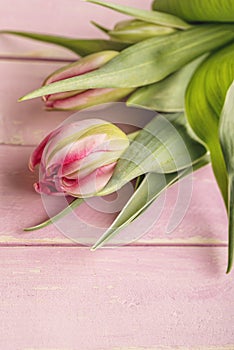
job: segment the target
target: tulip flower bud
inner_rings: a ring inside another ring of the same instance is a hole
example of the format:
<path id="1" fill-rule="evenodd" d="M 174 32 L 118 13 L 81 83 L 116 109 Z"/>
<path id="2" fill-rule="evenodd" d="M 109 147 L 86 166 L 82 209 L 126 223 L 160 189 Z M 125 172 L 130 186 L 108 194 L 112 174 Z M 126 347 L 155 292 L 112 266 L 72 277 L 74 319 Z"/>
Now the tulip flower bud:
<path id="1" fill-rule="evenodd" d="M 103 103 L 118 101 L 125 97 L 135 89 L 129 88 L 98 88 L 100 89 L 79 90 L 43 96 L 43 99 L 47 110 L 79 110 Z M 120 53 L 116 51 L 104 51 L 95 53 L 82 58 L 75 62 L 57 70 L 53 73 L 44 81 L 43 85 L 47 85 L 58 81 L 78 76 L 95 70 L 101 67 L 110 60 Z"/>
<path id="2" fill-rule="evenodd" d="M 174 28 L 168 27 L 146 22 L 139 20 L 127 20 L 118 22 L 115 26 L 113 30 L 108 31 L 108 35 L 113 39 L 131 43 L 135 43 L 152 37 L 170 34 L 176 30 Z"/>
<path id="3" fill-rule="evenodd" d="M 39 182 L 34 185 L 36 191 L 40 193 L 49 194 L 61 194 L 70 195 L 76 197 L 88 197 L 94 195 L 103 189 L 113 174 L 117 161 L 121 155 L 129 145 L 129 140 L 126 134 L 116 126 L 108 122 L 98 119 L 87 119 L 65 125 L 51 132 L 39 145 L 32 154 L 29 163 L 29 168 L 33 171 L 36 165 L 40 163 L 41 174 Z"/>

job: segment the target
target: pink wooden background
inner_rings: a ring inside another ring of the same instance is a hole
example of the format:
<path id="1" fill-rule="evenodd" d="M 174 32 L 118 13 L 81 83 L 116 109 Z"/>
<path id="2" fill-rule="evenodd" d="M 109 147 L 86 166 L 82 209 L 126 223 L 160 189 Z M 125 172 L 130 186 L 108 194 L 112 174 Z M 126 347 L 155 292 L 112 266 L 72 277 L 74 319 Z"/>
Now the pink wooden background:
<path id="1" fill-rule="evenodd" d="M 40 99 L 18 104 L 16 98 L 39 86 L 47 74 L 64 64 L 64 60 L 74 59 L 75 55 L 64 49 L 6 35 L 0 35 L 0 121 L 1 193 L 0 208 L 1 212 L 0 259 L 0 349 L 9 350 L 102 350 L 146 350 L 182 350 L 234 349 L 234 273 L 225 276 L 227 256 L 227 219 L 222 201 L 209 166 L 194 174 L 194 188 L 190 207 L 183 221 L 170 236 L 165 234 L 165 226 L 174 202 L 175 189 L 169 190 L 169 204 L 157 224 L 142 238 L 127 247 L 104 249 L 91 253 L 88 248 L 75 244 L 53 227 L 32 233 L 24 233 L 21 228 L 41 222 L 46 216 L 40 196 L 33 192 L 32 185 L 35 178 L 27 169 L 27 160 L 33 148 L 46 133 L 56 126 L 70 114 L 61 112 L 49 113 L 44 111 Z M 81 37 L 103 36 L 88 22 L 93 19 L 110 27 L 124 16 L 78 0 L 32 0 L 1 0 L 0 29 L 26 30 Z M 119 2 L 149 9 L 150 1 L 129 0 Z"/>

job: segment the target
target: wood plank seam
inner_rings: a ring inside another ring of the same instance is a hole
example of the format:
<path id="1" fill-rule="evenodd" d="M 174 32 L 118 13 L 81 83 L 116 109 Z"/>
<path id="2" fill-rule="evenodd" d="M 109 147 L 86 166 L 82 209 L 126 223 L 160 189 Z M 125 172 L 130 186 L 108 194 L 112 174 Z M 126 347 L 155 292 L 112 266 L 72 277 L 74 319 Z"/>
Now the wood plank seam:
<path id="1" fill-rule="evenodd" d="M 70 235 L 64 236 L 64 230 L 59 229 L 61 221 L 59 226 L 53 225 L 38 231 L 32 232 L 23 232 L 23 228 L 35 225 L 47 219 L 48 215 L 43 205 L 41 198 L 33 189 L 33 184 L 37 179 L 37 174 L 31 174 L 27 168 L 27 161 L 34 147 L 10 145 L 12 146 L 2 145 L 0 148 L 1 152 L 0 157 L 2 167 L 0 172 L 1 186 L 0 246 L 37 246 L 49 245 L 60 246 L 69 245 L 80 246 L 76 243 L 72 243 Z M 180 246 L 188 246 L 198 247 L 202 246 L 211 247 L 224 247 L 226 251 L 227 241 L 227 220 L 225 210 L 212 174 L 212 169 L 209 167 L 194 174 L 194 190 L 190 207 L 183 221 L 177 229 L 170 235 L 165 235 L 165 229 L 169 215 L 173 207 L 177 195 L 177 191 L 176 187 L 171 187 L 168 192 L 168 202 L 166 202 L 165 210 L 160 220 L 155 223 L 144 236 L 139 233 L 131 246 L 156 247 L 171 246 L 175 247 Z M 82 212 L 74 211 L 83 222 L 89 222 L 89 218 L 93 217 L 93 224 L 99 224 L 101 219 L 103 229 L 109 226 L 113 219 L 113 216 L 103 215 L 86 204 L 83 208 Z M 56 205 L 53 209 L 53 215 L 59 212 L 62 208 Z M 201 201 L 201 196 L 205 190 L 208 195 Z M 76 242 L 82 243 L 81 237 L 77 237 Z M 66 216 L 66 221 L 75 218 Z M 99 232 L 96 236 L 92 238 L 96 240 L 99 236 Z M 215 222 L 210 218 L 216 216 Z M 122 244 L 127 242 L 121 239 Z M 15 160 L 9 163 L 9 159 Z"/>
<path id="2" fill-rule="evenodd" d="M 125 247 L 132 248 L 153 247 L 172 248 L 181 248 L 185 247 L 198 248 L 227 248 L 228 245 L 224 243 L 216 244 L 190 244 L 192 243 L 177 244 L 172 242 L 171 244 L 163 244 L 157 243 L 159 244 L 151 243 L 149 242 L 148 244 L 133 242 L 135 243 L 130 243 L 125 245 L 112 247 L 103 247 L 100 249 L 108 249 L 127 248 Z M 41 243 L 35 242 L 35 244 L 31 243 L 18 244 L 16 243 L 1 243 L 0 241 L 0 248 L 29 247 L 56 247 L 54 248 L 63 247 L 74 248 L 74 247 L 87 249 L 88 248 L 92 248 L 87 246 L 76 243 Z"/>
<path id="3" fill-rule="evenodd" d="M 63 63 L 68 64 L 76 61 L 75 59 L 52 58 L 35 57 L 31 57 L 9 56 L 1 56 L 0 59 L 0 61 L 4 61 L 5 60 L 15 62 L 15 61 L 28 62 L 46 62 Z M 79 59 L 79 57 L 77 57 L 77 61 Z"/>

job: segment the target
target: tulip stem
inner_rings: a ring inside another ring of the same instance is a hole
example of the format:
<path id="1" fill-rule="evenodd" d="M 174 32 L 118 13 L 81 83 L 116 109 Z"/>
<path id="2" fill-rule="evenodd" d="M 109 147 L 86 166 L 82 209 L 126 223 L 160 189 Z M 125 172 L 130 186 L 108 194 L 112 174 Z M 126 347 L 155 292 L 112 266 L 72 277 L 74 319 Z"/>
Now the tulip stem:
<path id="1" fill-rule="evenodd" d="M 33 231 L 38 230 L 47 226 L 57 221 L 66 215 L 70 213 L 70 212 L 81 204 L 82 204 L 83 200 L 82 198 L 76 198 L 69 206 L 62 210 L 62 211 L 51 218 L 37 225 L 31 227 L 25 228 L 24 227 L 24 231 Z"/>

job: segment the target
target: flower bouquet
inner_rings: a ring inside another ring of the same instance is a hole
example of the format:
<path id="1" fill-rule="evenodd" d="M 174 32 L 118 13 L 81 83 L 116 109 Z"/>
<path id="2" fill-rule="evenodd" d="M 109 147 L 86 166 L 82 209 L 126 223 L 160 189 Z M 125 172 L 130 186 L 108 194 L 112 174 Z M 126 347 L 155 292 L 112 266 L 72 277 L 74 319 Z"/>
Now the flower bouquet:
<path id="1" fill-rule="evenodd" d="M 80 39 L 25 32 L 1 31 L 7 33 L 59 45 L 71 50 L 81 57 L 78 60 L 58 70 L 45 79 L 43 86 L 21 98 L 20 102 L 41 96 L 47 110 L 82 110 L 86 108 L 119 101 L 125 104 L 126 108 L 139 108 L 146 113 L 151 112 L 151 118 L 132 133 L 127 134 L 116 125 L 101 118 L 79 119 L 72 123 L 64 124 L 51 132 L 40 144 L 32 154 L 29 163 L 31 171 L 40 163 L 40 179 L 35 185 L 36 191 L 49 195 L 62 195 L 71 198 L 70 204 L 61 212 L 43 223 L 26 230 L 38 229 L 58 220 L 83 202 L 85 198 L 105 196 L 117 191 L 130 182 L 134 183 L 134 191 L 111 225 L 91 248 L 94 250 L 103 245 L 142 214 L 153 202 L 157 200 L 164 190 L 180 179 L 210 162 L 226 207 L 229 220 L 229 251 L 227 272 L 231 270 L 234 252 L 234 143 L 233 139 L 234 123 L 234 2 L 227 0 L 218 1 L 198 0 L 193 2 L 186 0 L 157 0 L 152 3 L 152 10 L 143 10 L 98 0 L 87 1 L 127 15 L 131 18 L 118 23 L 110 29 L 94 22 L 95 26 L 107 35 L 107 39 Z"/>

